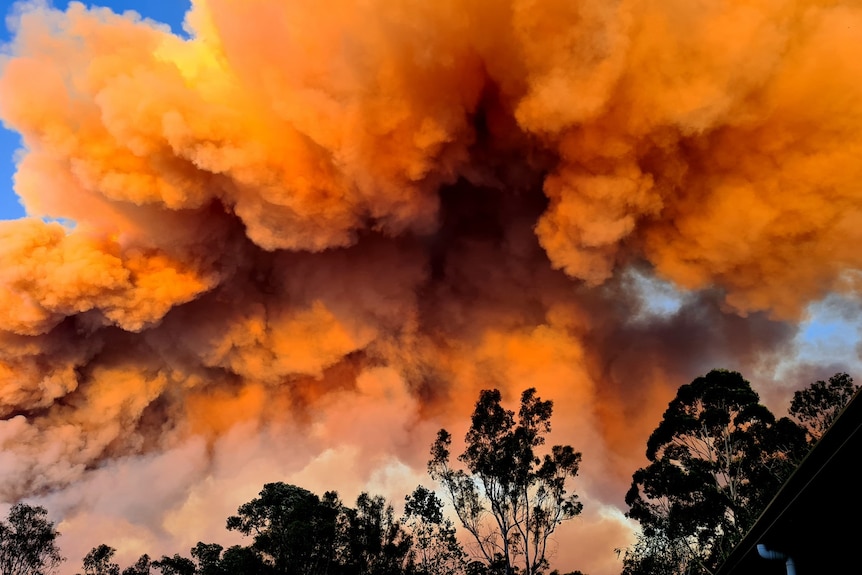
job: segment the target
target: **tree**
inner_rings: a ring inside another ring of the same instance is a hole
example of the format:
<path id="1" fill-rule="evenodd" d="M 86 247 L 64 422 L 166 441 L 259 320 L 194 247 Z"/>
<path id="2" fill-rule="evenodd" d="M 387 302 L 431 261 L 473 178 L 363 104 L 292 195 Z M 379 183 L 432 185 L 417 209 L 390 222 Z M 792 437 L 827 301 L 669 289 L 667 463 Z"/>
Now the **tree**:
<path id="1" fill-rule="evenodd" d="M 302 488 L 282 483 L 265 484 L 258 497 L 239 507 L 237 515 L 228 518 L 227 528 L 255 537 L 251 548 L 230 548 L 220 560 L 220 567 L 228 573 L 272 572 L 281 574 L 398 575 L 411 570 L 411 538 L 394 515 L 394 510 L 383 497 L 361 493 L 357 500 L 355 509 L 344 507 L 335 492 L 326 492 L 321 498 Z M 202 565 L 218 555 L 213 548 L 200 544 L 192 551 Z"/>
<path id="2" fill-rule="evenodd" d="M 846 373 L 836 373 L 826 382 L 819 380 L 812 383 L 804 389 L 795 392 L 789 410 L 789 415 L 795 420 L 806 430 L 811 444 L 818 441 L 860 387 L 853 384 L 853 379 Z"/>
<path id="3" fill-rule="evenodd" d="M 435 493 L 420 485 L 409 495 L 405 497 L 404 520 L 412 532 L 417 575 L 454 575 L 464 572 L 466 565 L 466 559 L 463 549 L 456 536 L 456 531 L 452 521 L 443 515 L 443 503 Z"/>
<path id="4" fill-rule="evenodd" d="M 684 541 L 668 537 L 664 530 L 652 527 L 649 538 L 641 534 L 634 545 L 624 550 L 623 567 L 622 575 L 692 575 L 702 572 L 696 563 L 692 566 L 691 554 Z M 623 550 L 617 548 L 618 555 Z"/>
<path id="5" fill-rule="evenodd" d="M 122 575 L 150 575 L 151 571 L 151 566 L 152 564 L 149 555 L 143 554 L 134 565 L 128 567 L 122 571 Z"/>
<path id="6" fill-rule="evenodd" d="M 22 503 L 17 503 L 11 507 L 6 521 L 0 520 L 0 575 L 42 575 L 53 572 L 63 559 L 55 542 L 60 533 L 54 529 L 54 524 L 47 519 L 47 512 L 42 506 L 32 506 Z"/>
<path id="7" fill-rule="evenodd" d="M 349 573 L 359 575 L 399 575 L 411 566 L 410 556 L 412 540 L 395 518 L 393 509 L 382 496 L 373 496 L 363 492 L 357 498 L 356 509 L 344 509 L 347 520 L 347 531 L 346 535 L 348 555 L 345 567 Z"/>
<path id="8" fill-rule="evenodd" d="M 175 553 L 174 557 L 164 556 L 158 560 L 152 562 L 152 566 L 158 569 L 164 575 L 195 575 L 196 571 L 195 563 L 190 559 Z"/>
<path id="9" fill-rule="evenodd" d="M 206 544 L 202 542 L 198 542 L 195 547 L 191 549 L 191 554 L 197 563 L 196 575 L 222 575 L 224 572 L 221 565 L 221 558 L 223 547 L 218 544 Z"/>
<path id="10" fill-rule="evenodd" d="M 118 564 L 111 561 L 116 551 L 117 550 L 105 544 L 101 544 L 90 551 L 83 559 L 84 575 L 120 575 L 120 569 Z"/>
<path id="11" fill-rule="evenodd" d="M 726 557 L 794 468 L 806 450 L 803 430 L 786 418 L 778 421 L 766 407 L 760 404 L 758 395 L 738 372 L 714 370 L 681 387 L 648 440 L 646 455 L 651 464 L 636 471 L 626 501 L 630 508 L 627 515 L 640 523 L 642 533 L 637 545 L 626 552 L 624 573 L 708 573 Z"/>
<path id="12" fill-rule="evenodd" d="M 236 545 L 225 550 L 220 561 L 219 566 L 223 575 L 264 575 L 273 571 L 265 564 L 259 554 L 253 548 Z"/>
<path id="13" fill-rule="evenodd" d="M 254 536 L 252 548 L 261 554 L 265 562 L 279 573 L 294 573 L 308 575 L 327 572 L 329 566 L 336 557 L 338 547 L 336 543 L 337 521 L 343 507 L 334 492 L 327 492 L 322 500 L 312 493 L 299 487 L 278 482 L 265 484 L 258 497 L 239 507 L 238 515 L 227 518 L 227 529 Z"/>
<path id="14" fill-rule="evenodd" d="M 458 458 L 467 470 L 450 468 L 451 435 L 442 428 L 432 446 L 428 469 L 433 479 L 440 481 L 447 492 L 462 526 L 471 534 L 476 544 L 477 553 L 492 572 L 515 573 L 518 565 L 522 567 L 524 575 L 536 575 L 545 571 L 549 565 L 546 558 L 548 540 L 559 524 L 580 514 L 582 507 L 575 494 L 567 493 L 567 481 L 577 475 L 581 457 L 571 446 L 555 445 L 541 458 L 537 453 L 551 427 L 552 401 L 541 401 L 533 387 L 523 392 L 517 421 L 513 412 L 501 406 L 500 390 L 482 390 L 472 415 L 470 427 L 465 437 L 466 449 Z"/>

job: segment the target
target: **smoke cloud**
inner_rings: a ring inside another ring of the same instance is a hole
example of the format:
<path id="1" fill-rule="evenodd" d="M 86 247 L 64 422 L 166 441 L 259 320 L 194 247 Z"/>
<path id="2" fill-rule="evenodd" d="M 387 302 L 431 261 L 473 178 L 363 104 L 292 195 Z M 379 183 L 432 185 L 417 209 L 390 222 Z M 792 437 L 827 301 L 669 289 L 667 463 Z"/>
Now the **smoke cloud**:
<path id="1" fill-rule="evenodd" d="M 776 365 L 789 354 L 808 305 L 833 294 L 856 301 L 860 285 L 862 229 L 862 8 L 850 1 L 532 0 L 346 1 L 194 0 L 182 38 L 151 21 L 72 3 L 64 13 L 34 2 L 18 6 L 0 80 L 0 118 L 24 138 L 14 186 L 32 218 L 0 223 L 0 501 L 38 497 L 60 516 L 68 570 L 93 546 L 105 540 L 129 563 L 142 553 L 183 553 L 198 540 L 227 540 L 221 522 L 267 481 L 286 480 L 319 492 L 337 488 L 348 502 L 362 488 L 386 493 L 397 500 L 427 478 L 423 469 L 435 430 L 444 425 L 460 438 L 480 388 L 499 387 L 511 403 L 528 386 L 555 402 L 554 438 L 585 452 L 578 486 L 588 511 L 562 532 L 558 566 L 603 575 L 620 570 L 612 549 L 627 545 L 632 531 L 619 510 L 632 472 L 641 465 L 645 440 L 677 387 L 713 367 L 737 368 L 778 398 L 807 381 L 775 382 Z M 649 286 L 664 286 L 679 299 L 668 309 L 654 309 Z"/>

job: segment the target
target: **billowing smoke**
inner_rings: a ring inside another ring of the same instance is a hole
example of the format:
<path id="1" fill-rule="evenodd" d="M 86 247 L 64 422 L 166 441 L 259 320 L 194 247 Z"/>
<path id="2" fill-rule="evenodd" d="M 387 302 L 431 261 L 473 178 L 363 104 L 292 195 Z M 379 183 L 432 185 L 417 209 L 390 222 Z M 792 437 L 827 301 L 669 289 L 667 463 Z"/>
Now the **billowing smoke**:
<path id="1" fill-rule="evenodd" d="M 64 14 L 35 3 L 18 6 L 13 43 L 0 80 L 0 117 L 24 138 L 14 186 L 32 218 L 0 223 L 0 501 L 37 496 L 59 514 L 71 573 L 90 546 L 106 541 L 131 562 L 139 553 L 184 552 L 198 540 L 224 540 L 223 519 L 268 481 L 288 480 L 313 490 L 339 489 L 348 501 L 362 488 L 400 498 L 422 480 L 429 446 L 441 425 L 461 436 L 479 389 L 499 386 L 511 402 L 529 385 L 555 401 L 555 438 L 585 452 L 579 485 L 588 512 L 561 535 L 560 566 L 601 575 L 620 570 L 612 548 L 626 545 L 631 532 L 617 509 L 650 432 L 677 386 L 713 367 L 737 368 L 755 381 L 786 357 L 807 305 L 833 293 L 856 297 L 862 265 L 862 7 L 851 1 L 545 0 L 364 0 L 195 0 L 186 20 L 189 37 L 176 37 L 163 25 L 72 3 Z M 662 288 L 677 294 L 670 309 L 654 309 L 650 292 Z"/>

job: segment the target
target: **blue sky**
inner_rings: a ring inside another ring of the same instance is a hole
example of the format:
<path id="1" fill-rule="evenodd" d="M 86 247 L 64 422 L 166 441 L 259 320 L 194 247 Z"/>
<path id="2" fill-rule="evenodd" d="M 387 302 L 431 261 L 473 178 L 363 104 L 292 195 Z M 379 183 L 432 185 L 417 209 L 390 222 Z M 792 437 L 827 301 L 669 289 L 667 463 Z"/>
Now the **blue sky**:
<path id="1" fill-rule="evenodd" d="M 144 17 L 169 24 L 176 33 L 182 33 L 182 20 L 190 4 L 189 0 L 106 0 L 101 2 L 84 2 L 89 6 L 106 6 L 119 13 L 132 10 Z M 17 134 L 6 129 L 0 129 L 0 219 L 15 219 L 26 215 L 13 189 L 14 159 L 15 152 L 20 146 L 20 140 Z M 4 16 L 3 24 L 0 28 L 0 43 L 7 44 L 11 38 L 5 20 L 15 2 L 8 0 L 0 0 L 0 12 Z M 48 3 L 63 10 L 68 6 L 69 2 L 64 0 L 56 0 Z"/>

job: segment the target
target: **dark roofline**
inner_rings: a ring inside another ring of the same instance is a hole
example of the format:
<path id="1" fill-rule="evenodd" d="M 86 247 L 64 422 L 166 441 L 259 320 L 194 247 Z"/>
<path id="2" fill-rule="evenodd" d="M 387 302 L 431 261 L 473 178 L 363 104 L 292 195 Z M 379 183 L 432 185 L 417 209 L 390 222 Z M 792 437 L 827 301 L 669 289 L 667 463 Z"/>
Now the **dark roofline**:
<path id="1" fill-rule="evenodd" d="M 817 477 L 855 436 L 862 433 L 862 388 L 854 395 L 830 427 L 813 447 L 794 472 L 783 485 L 751 528 L 714 575 L 731 575 L 750 553 L 757 554 L 756 546 L 769 536 L 769 532 L 782 518 L 794 502 L 798 500 Z"/>

